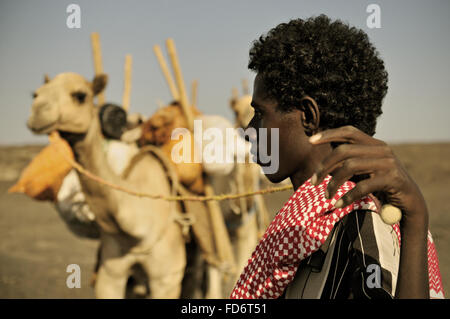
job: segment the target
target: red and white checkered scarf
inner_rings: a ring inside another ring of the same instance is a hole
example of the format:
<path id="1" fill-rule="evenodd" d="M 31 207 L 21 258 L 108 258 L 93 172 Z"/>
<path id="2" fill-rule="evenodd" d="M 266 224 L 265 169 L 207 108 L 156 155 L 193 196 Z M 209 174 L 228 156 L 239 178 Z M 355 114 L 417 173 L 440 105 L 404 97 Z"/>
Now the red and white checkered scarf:
<path id="1" fill-rule="evenodd" d="M 356 185 L 352 182 L 348 181 L 339 189 L 333 199 L 327 200 L 324 194 L 331 176 L 328 176 L 320 185 L 314 186 L 308 181 L 298 188 L 271 223 L 250 258 L 231 294 L 231 299 L 277 298 L 282 295 L 286 287 L 294 278 L 300 262 L 319 249 L 326 240 L 335 224 L 346 215 L 355 210 L 359 209 L 377 211 L 375 203 L 370 197 L 366 197 L 342 209 L 336 209 L 333 204 Z M 444 298 L 444 294 L 435 246 L 430 233 L 428 231 L 428 262 L 430 298 Z M 400 241 L 400 229 L 396 223 L 393 227 Z"/>

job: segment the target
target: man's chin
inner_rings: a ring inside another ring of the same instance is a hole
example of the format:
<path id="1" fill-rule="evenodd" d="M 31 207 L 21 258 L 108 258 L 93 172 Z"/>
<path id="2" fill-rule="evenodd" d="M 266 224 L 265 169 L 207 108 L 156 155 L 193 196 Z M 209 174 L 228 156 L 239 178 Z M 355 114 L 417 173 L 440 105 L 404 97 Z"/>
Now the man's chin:
<path id="1" fill-rule="evenodd" d="M 276 184 L 281 182 L 285 179 L 284 178 L 280 178 L 275 176 L 275 174 L 267 174 L 269 175 L 265 175 L 269 180 L 272 183 Z"/>
<path id="2" fill-rule="evenodd" d="M 268 171 L 269 167 L 267 167 L 261 166 L 262 171 L 269 181 L 276 184 L 281 182 L 286 179 L 286 176 L 282 176 L 278 171 L 274 173 L 269 170 L 269 173 Z"/>

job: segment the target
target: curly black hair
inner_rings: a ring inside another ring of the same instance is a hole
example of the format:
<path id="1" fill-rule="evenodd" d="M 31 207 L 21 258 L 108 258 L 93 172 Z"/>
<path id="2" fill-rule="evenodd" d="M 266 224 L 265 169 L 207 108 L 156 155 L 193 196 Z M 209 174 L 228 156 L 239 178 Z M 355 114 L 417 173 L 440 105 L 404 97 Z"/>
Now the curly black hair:
<path id="1" fill-rule="evenodd" d="M 303 96 L 308 95 L 316 100 L 321 112 L 320 127 L 324 129 L 352 125 L 370 135 L 375 134 L 376 118 L 382 114 L 381 105 L 388 88 L 387 83 L 388 77 L 384 64 L 375 48 L 370 42 L 366 33 L 339 20 L 331 21 L 325 14 L 305 20 L 296 19 L 289 22 L 280 24 L 254 42 L 249 54 L 250 56 L 248 68 L 262 75 L 267 91 L 267 96 L 276 100 L 282 111 L 288 111 L 298 105 Z"/>

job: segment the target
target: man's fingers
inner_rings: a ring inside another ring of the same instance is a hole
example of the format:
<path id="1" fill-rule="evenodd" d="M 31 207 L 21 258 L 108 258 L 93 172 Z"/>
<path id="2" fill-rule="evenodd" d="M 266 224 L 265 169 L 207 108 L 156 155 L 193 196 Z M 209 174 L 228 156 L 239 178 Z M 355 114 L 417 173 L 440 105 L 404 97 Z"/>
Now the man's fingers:
<path id="1" fill-rule="evenodd" d="M 352 158 L 344 161 L 342 166 L 339 167 L 331 173 L 332 177 L 328 184 L 326 194 L 326 198 L 333 198 L 337 191 L 345 182 L 349 180 L 352 176 L 365 174 L 369 174 L 381 171 L 386 170 L 386 163 L 383 159 L 363 158 Z"/>
<path id="2" fill-rule="evenodd" d="M 312 181 L 314 185 L 320 184 L 327 175 L 336 170 L 340 166 L 344 165 L 345 161 L 354 158 L 381 158 L 385 157 L 390 154 L 386 146 L 378 146 L 358 145 L 344 144 L 339 146 L 331 152 L 331 154 L 326 157 L 323 162 L 319 165 L 319 169 L 315 173 L 315 177 Z"/>
<path id="3" fill-rule="evenodd" d="M 354 144 L 380 145 L 385 144 L 385 143 L 372 137 L 368 135 L 356 128 L 352 126 L 345 126 L 337 128 L 326 130 L 314 135 L 309 138 L 310 143 L 315 144 L 321 144 L 334 142 L 338 142 Z"/>
<path id="4" fill-rule="evenodd" d="M 386 182 L 385 178 L 382 176 L 377 176 L 379 177 L 370 178 L 357 183 L 355 187 L 347 193 L 339 200 L 335 203 L 335 208 L 341 208 L 345 207 L 358 200 L 366 196 L 371 193 L 384 190 Z"/>

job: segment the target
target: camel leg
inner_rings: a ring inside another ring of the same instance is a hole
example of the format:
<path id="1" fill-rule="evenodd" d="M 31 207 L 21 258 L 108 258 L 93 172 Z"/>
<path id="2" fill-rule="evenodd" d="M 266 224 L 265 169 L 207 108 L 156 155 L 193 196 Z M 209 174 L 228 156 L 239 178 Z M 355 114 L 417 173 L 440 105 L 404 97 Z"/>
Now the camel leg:
<path id="1" fill-rule="evenodd" d="M 148 276 L 150 292 L 149 298 L 166 299 L 173 299 L 180 298 L 183 277 L 186 264 L 186 254 L 184 240 L 181 234 L 180 228 L 178 224 L 173 223 L 168 228 L 164 237 L 159 239 L 156 244 L 152 247 L 150 255 L 142 259 L 141 263 Z"/>
<path id="2" fill-rule="evenodd" d="M 258 242 L 258 231 L 257 218 L 255 213 L 247 215 L 247 217 L 239 227 L 234 230 L 230 237 L 236 262 L 235 272 L 227 276 L 218 277 L 218 269 L 209 269 L 209 277 L 214 281 L 218 281 L 218 278 L 223 278 L 221 282 L 222 287 L 221 288 L 222 294 L 224 298 L 228 298 L 240 276 Z M 214 285 L 209 288 L 213 289 Z M 214 289 L 210 291 L 213 293 Z"/>
<path id="3" fill-rule="evenodd" d="M 91 276 L 90 281 L 90 286 L 94 288 L 96 283 L 98 272 L 100 267 L 101 255 L 101 242 L 99 246 L 97 249 L 97 253 L 96 257 L 97 257 L 96 263 L 94 267 L 94 270 Z"/>
<path id="4" fill-rule="evenodd" d="M 204 298 L 204 278 L 206 270 L 206 264 L 202 255 L 201 250 L 196 241 L 192 240 L 191 242 L 186 245 L 187 264 L 184 275 L 182 283 L 182 292 L 180 298 L 185 299 L 200 299 Z"/>
<path id="5" fill-rule="evenodd" d="M 111 299 L 124 298 L 125 296 L 127 280 L 130 274 L 130 270 L 135 261 L 134 256 L 125 254 L 122 252 L 127 249 L 120 246 L 120 238 L 115 238 L 115 236 L 107 235 L 102 236 L 101 255 L 100 265 L 95 286 L 95 293 L 97 298 L 104 299 Z"/>
<path id="6" fill-rule="evenodd" d="M 128 277 L 128 274 L 118 276 L 109 272 L 106 268 L 101 265 L 98 273 L 95 288 L 95 293 L 97 298 L 102 299 L 123 299 L 125 296 L 125 290 Z"/>
<path id="7" fill-rule="evenodd" d="M 208 265 L 207 268 L 208 282 L 207 286 L 206 298 L 209 299 L 219 299 L 224 298 L 223 293 L 223 283 L 222 274 L 218 268 L 214 266 Z"/>
<path id="8" fill-rule="evenodd" d="M 236 229 L 234 241 L 235 252 L 236 256 L 237 274 L 236 281 L 239 277 L 241 272 L 246 265 L 253 251 L 258 243 L 258 231 L 257 218 L 256 213 L 248 216 L 248 218 L 241 226 Z"/>

